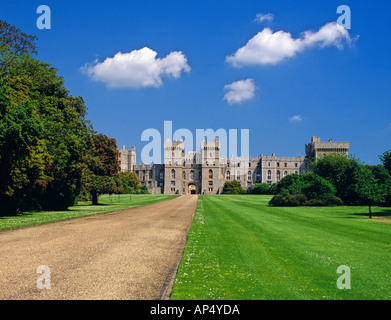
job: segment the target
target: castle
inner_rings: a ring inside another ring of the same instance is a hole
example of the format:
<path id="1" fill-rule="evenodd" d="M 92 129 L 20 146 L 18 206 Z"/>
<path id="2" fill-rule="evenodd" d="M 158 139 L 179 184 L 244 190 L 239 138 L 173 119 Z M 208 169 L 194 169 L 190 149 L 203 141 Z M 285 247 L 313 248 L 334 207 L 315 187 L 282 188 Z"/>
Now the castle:
<path id="1" fill-rule="evenodd" d="M 184 152 L 184 143 L 182 139 L 175 141 L 168 139 L 164 142 L 164 164 L 136 164 L 136 151 L 134 147 L 126 151 L 125 146 L 119 151 L 120 171 L 125 172 L 135 172 L 143 186 L 147 187 L 152 194 L 221 194 L 226 181 L 238 180 L 244 190 L 256 183 L 266 183 L 270 185 L 278 182 L 284 177 L 291 174 L 301 174 L 308 171 L 311 160 L 316 159 L 328 154 L 337 152 L 348 155 L 350 145 L 349 142 L 336 142 L 332 141 L 322 142 L 319 137 L 312 137 L 311 142 L 305 145 L 305 156 L 295 157 L 277 157 L 274 153 L 270 156 L 261 155 L 255 158 L 234 157 L 220 158 L 220 143 L 217 137 L 212 142 L 208 142 L 203 139 L 200 146 L 200 153 L 194 152 Z"/>

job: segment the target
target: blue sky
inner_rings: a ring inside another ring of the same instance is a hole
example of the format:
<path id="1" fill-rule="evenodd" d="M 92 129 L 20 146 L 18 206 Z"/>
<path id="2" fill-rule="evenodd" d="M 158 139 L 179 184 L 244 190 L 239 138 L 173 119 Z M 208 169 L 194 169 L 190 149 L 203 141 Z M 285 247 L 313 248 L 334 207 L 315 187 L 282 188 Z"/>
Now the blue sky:
<path id="1" fill-rule="evenodd" d="M 146 143 L 141 141 L 141 133 L 150 127 L 162 131 L 164 120 L 173 121 L 173 130 L 187 128 L 195 134 L 195 129 L 250 129 L 250 156 L 269 155 L 274 152 L 279 156 L 304 156 L 304 144 L 310 141 L 311 136 L 320 136 L 323 140 L 350 141 L 352 153 L 368 164 L 379 164 L 378 156 L 391 146 L 391 69 L 390 56 L 391 42 L 390 3 L 383 1 L 368 2 L 360 1 L 175 1 L 20 1 L 0 3 L 0 18 L 18 27 L 27 33 L 38 36 L 38 58 L 46 61 L 57 67 L 72 95 L 84 97 L 88 110 L 88 118 L 98 132 L 117 139 L 118 147 L 135 145 L 139 156 Z M 336 11 L 339 5 L 348 5 L 351 10 L 351 28 L 344 33 L 335 27 L 339 15 Z M 35 24 L 39 15 L 35 12 L 39 5 L 48 5 L 51 10 L 51 30 L 39 30 Z M 267 37 L 265 27 L 278 43 L 270 49 L 263 41 Z M 331 26 L 329 35 L 334 36 L 328 44 L 320 31 L 326 25 Z M 113 70 L 108 58 L 114 58 L 124 64 Z M 257 14 L 270 14 L 270 18 L 261 22 L 256 20 Z M 231 90 L 233 100 L 223 98 Z M 115 87 L 119 82 L 130 85 L 123 87 Z M 137 61 L 147 61 L 141 69 Z M 143 59 L 134 61 L 136 54 Z M 133 70 L 130 78 L 127 70 Z"/>

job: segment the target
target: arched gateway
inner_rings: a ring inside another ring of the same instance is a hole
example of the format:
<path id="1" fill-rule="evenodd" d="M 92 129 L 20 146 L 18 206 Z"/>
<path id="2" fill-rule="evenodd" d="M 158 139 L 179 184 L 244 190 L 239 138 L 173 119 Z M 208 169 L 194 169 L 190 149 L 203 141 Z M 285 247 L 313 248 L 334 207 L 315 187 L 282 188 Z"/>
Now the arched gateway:
<path id="1" fill-rule="evenodd" d="M 197 187 L 195 183 L 189 183 L 188 186 L 188 194 L 195 194 L 193 195 L 197 194 Z"/>

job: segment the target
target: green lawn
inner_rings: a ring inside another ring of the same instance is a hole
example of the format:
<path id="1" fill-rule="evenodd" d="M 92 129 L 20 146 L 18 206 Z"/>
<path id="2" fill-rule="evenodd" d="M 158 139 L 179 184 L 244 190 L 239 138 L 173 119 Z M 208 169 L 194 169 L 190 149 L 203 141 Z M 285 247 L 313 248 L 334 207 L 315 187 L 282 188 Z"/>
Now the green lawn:
<path id="1" fill-rule="evenodd" d="M 46 223 L 92 215 L 126 209 L 150 204 L 175 198 L 178 195 L 130 195 L 126 195 L 114 196 L 104 195 L 99 197 L 99 201 L 100 205 L 96 206 L 89 205 L 92 202 L 80 202 L 78 205 L 71 207 L 66 211 L 52 211 L 32 212 L 28 212 L 15 216 L 0 216 L 0 230 L 9 229 Z"/>
<path id="2" fill-rule="evenodd" d="M 223 299 L 231 300 L 276 299 L 391 299 L 391 209 L 373 207 L 375 219 L 371 221 L 367 218 L 367 207 L 317 207 L 281 208 L 268 206 L 269 196 L 200 196 L 194 221 L 188 235 L 188 239 L 170 299 L 214 300 Z M 339 276 L 336 271 L 340 265 L 348 265 L 351 271 L 351 290 L 338 290 L 336 283 Z"/>

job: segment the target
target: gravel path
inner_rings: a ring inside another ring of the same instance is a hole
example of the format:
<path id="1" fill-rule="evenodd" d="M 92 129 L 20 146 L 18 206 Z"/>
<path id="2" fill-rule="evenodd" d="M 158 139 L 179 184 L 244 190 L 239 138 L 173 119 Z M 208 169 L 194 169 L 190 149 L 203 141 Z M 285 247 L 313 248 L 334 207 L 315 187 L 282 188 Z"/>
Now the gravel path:
<path id="1" fill-rule="evenodd" d="M 138 300 L 167 299 L 170 293 L 178 265 L 182 256 L 187 234 L 195 212 L 198 196 L 182 196 L 178 198 L 142 207 L 32 227 L 0 232 L 0 299 L 17 300 L 49 299 L 64 300 L 121 299 Z M 50 268 L 37 273 L 38 266 L 47 266 Z M 44 281 L 41 277 L 46 277 L 50 272 L 50 281 Z M 39 289 L 38 283 L 51 288 Z"/>

